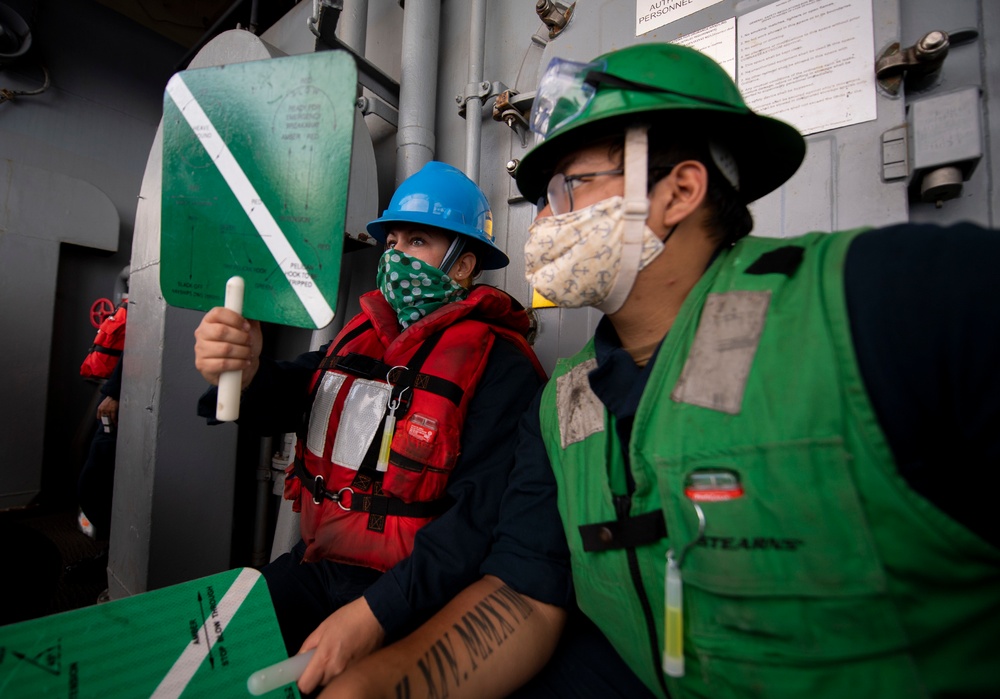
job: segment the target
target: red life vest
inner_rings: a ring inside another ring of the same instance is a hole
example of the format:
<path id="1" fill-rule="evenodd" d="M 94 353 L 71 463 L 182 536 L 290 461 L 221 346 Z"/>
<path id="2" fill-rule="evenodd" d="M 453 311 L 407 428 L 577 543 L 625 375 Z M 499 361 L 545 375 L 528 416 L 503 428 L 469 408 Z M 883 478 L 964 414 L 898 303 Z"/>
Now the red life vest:
<path id="1" fill-rule="evenodd" d="M 313 402 L 305 433 L 298 436 L 295 464 L 289 467 L 284 497 L 294 501 L 293 510 L 301 512 L 301 534 L 307 546 L 303 561 L 328 559 L 386 571 L 410 554 L 416 532 L 450 505 L 445 495 L 447 481 L 460 453 L 460 437 L 468 408 L 497 335 L 507 339 L 529 357 L 542 377 L 544 372 L 526 340 L 530 319 L 513 298 L 489 286 L 475 286 L 465 300 L 443 306 L 401 332 L 395 313 L 377 290 L 360 297 L 362 310 L 336 337 L 312 381 Z M 375 470 L 389 400 L 400 401 L 394 415 L 396 422 L 385 472 Z"/>
<path id="2" fill-rule="evenodd" d="M 101 324 L 85 359 L 80 368 L 80 376 L 104 379 L 110 376 L 122 355 L 125 341 L 125 330 L 127 314 L 127 298 L 124 298 L 112 314 L 105 319 Z"/>

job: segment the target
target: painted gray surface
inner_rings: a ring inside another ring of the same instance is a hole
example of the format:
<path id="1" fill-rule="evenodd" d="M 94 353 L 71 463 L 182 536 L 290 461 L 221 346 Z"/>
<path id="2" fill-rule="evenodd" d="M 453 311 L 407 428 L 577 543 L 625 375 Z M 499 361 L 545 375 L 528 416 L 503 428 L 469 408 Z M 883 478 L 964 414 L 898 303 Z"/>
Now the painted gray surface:
<path id="1" fill-rule="evenodd" d="M 928 32 L 935 29 L 953 32 L 958 29 L 975 28 L 980 36 L 974 43 L 951 48 L 943 66 L 939 79 L 928 88 L 905 96 L 907 101 L 946 96 L 971 86 L 982 88 L 981 107 L 985 153 L 970 179 L 964 183 L 961 195 L 938 208 L 932 203 L 914 202 L 910 209 L 910 218 L 915 221 L 946 224 L 967 220 L 996 227 L 999 203 L 996 164 L 1000 155 L 1000 139 L 995 138 L 1000 130 L 1000 46 L 997 41 L 1000 30 L 1000 4 L 986 0 L 955 0 L 946 4 L 923 0 L 901 0 L 903 7 L 900 41 L 903 46 L 910 46 Z"/>
<path id="2" fill-rule="evenodd" d="M 89 308 L 97 297 L 113 297 L 117 273 L 128 263 L 136 202 L 142 171 L 161 111 L 161 89 L 182 49 L 89 0 L 79 0 L 35 13 L 33 50 L 23 61 L 0 70 L 0 87 L 26 91 L 40 87 L 43 63 L 51 75 L 51 86 L 41 95 L 20 97 L 0 104 L 0 153 L 4 198 L 16 191 L 21 203 L 15 229 L 8 203 L 0 237 L 0 266 L 0 291 L 6 356 L 19 358 L 0 369 L 4 385 L 13 388 L 13 400 L 4 401 L 0 426 L 0 508 L 31 503 L 45 508 L 74 504 L 76 479 L 95 425 L 98 383 L 80 378 L 78 369 L 96 332 L 89 320 Z M 30 325 L 15 347 L 9 346 L 24 324 Z M 43 182 L 25 173 L 43 173 Z M 40 482 L 43 492 L 32 497 Z"/>
<path id="3" fill-rule="evenodd" d="M 7 160 L 0 160 L 0 300 L 0 324 L 5 330 L 0 336 L 0 354 L 6 358 L 10 377 L 6 384 L 16 400 L 0 401 L 0 451 L 4 465 L 0 470 L 0 509 L 25 507 L 40 493 L 44 445 L 45 411 L 48 388 L 60 244 L 69 243 L 113 252 L 117 249 L 119 220 L 117 211 L 106 195 L 89 183 L 57 173 Z"/>

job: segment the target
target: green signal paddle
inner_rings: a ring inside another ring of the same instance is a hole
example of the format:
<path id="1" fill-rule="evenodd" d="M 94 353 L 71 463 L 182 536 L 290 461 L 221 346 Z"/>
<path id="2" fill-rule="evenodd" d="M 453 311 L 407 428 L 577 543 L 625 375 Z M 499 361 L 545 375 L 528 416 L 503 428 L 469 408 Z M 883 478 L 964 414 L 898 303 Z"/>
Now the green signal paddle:
<path id="1" fill-rule="evenodd" d="M 166 302 L 174 306 L 205 311 L 225 303 L 227 281 L 238 276 L 243 282 L 242 314 L 247 318 L 313 329 L 325 327 L 333 319 L 341 266 L 355 108 L 357 76 L 353 59 L 343 51 L 324 52 L 184 71 L 173 76 L 167 85 L 164 101 L 160 287 Z M 219 396 L 225 403 L 219 420 L 238 417 L 238 375 L 235 396 Z"/>
<path id="2" fill-rule="evenodd" d="M 249 697 L 246 679 L 265 665 L 276 664 L 287 656 L 265 579 L 254 569 L 244 567 L 102 604 L 0 627 L 0 694 L 7 699 L 35 699 L 39 697 L 90 699 L 127 699 L 139 696 L 166 699 L 210 697 L 217 699 Z M 274 699 L 292 699 L 299 696 L 293 677 L 281 675 L 255 687 Z"/>

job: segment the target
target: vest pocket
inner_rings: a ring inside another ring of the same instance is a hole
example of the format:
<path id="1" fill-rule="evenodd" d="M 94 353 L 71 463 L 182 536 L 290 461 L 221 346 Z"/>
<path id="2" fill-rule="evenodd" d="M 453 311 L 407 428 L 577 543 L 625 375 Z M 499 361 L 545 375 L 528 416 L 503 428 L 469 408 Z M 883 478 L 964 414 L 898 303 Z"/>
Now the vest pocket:
<path id="1" fill-rule="evenodd" d="M 688 550 L 681 569 L 684 583 L 687 633 L 698 653 L 763 662 L 796 663 L 866 657 L 906 647 L 906 638 L 897 613 L 888 598 L 886 577 L 872 535 L 851 470 L 854 464 L 839 438 L 733 448 L 659 464 L 661 497 L 665 507 L 672 546 L 676 552 L 697 538 L 697 519 L 692 501 L 684 493 L 692 471 L 725 468 L 738 474 L 745 492 L 738 498 L 700 503 L 706 522 L 704 536 Z"/>
<path id="2" fill-rule="evenodd" d="M 459 432 L 452 424 L 443 424 L 451 421 L 437 420 L 421 413 L 412 413 L 398 423 L 387 470 L 383 480 L 383 490 L 408 502 L 430 501 L 439 498 L 444 494 L 448 479 L 458 457 Z"/>

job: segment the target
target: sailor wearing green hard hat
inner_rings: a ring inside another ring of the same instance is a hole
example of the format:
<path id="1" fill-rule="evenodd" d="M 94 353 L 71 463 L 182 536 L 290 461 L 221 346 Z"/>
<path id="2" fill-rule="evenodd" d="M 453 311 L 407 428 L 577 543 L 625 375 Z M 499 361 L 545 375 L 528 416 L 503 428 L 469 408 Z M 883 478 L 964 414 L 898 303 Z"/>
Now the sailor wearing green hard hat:
<path id="1" fill-rule="evenodd" d="M 541 206 L 525 247 L 526 276 L 537 291 L 560 306 L 595 306 L 606 313 L 588 344 L 573 357 L 559 361 L 540 399 L 537 424 L 522 429 L 518 460 L 546 462 L 555 476 L 559 512 L 571 557 L 576 602 L 653 694 L 678 697 L 843 697 L 863 686 L 869 696 L 904 697 L 999 690 L 998 679 L 935 643 L 921 644 L 916 637 L 948 639 L 974 655 L 1000 643 L 1000 594 L 986 582 L 1000 574 L 1000 551 L 993 546 L 985 565 L 978 535 L 961 536 L 962 562 L 946 580 L 978 580 L 973 613 L 957 612 L 953 595 L 923 575 L 927 569 L 949 568 L 953 550 L 907 525 L 929 516 L 915 492 L 925 493 L 923 469 L 909 476 L 887 447 L 913 434 L 894 412 L 879 412 L 917 379 L 884 385 L 876 377 L 899 356 L 894 333 L 901 299 L 920 275 L 886 275 L 899 259 L 900 232 L 860 230 L 786 237 L 747 237 L 754 223 L 745 205 L 777 189 L 793 175 L 805 156 L 805 140 L 792 126 L 749 110 L 729 75 L 709 57 L 680 45 L 643 44 L 612 52 L 584 65 L 553 61 L 540 83 L 530 125 L 545 138 L 522 159 L 515 176 L 522 195 Z M 935 514 L 933 528 L 950 529 L 962 511 Z M 866 563 L 847 574 L 845 561 L 857 561 L 862 541 Z M 937 424 L 938 417 L 916 414 L 912 425 Z M 828 441 L 836 450 L 822 456 L 810 447 Z M 918 335 L 923 324 L 917 312 L 906 327 Z M 976 404 L 975 381 L 966 384 L 968 404 Z M 922 247 L 930 259 L 940 251 L 940 243 Z M 862 579 L 887 582 L 864 592 Z M 906 226 L 903 237 L 921 234 Z"/>
<path id="2" fill-rule="evenodd" d="M 546 138 L 522 159 L 515 177 L 524 197 L 541 205 L 525 248 L 526 275 L 537 291 L 560 306 L 594 306 L 606 312 L 583 349 L 558 364 L 522 420 L 513 469 L 483 576 L 409 637 L 352 666 L 328 688 L 323 697 L 391 695 L 469 697 L 626 697 L 816 699 L 1000 696 L 1000 676 L 986 659 L 1000 644 L 1000 547 L 989 489 L 968 490 L 967 480 L 953 477 L 955 464 L 995 464 L 1000 450 L 999 311 L 995 302 L 1000 235 L 969 223 L 943 228 L 914 224 L 782 238 L 752 236 L 747 203 L 781 186 L 804 159 L 805 143 L 792 127 L 748 110 L 725 71 L 691 48 L 645 43 L 607 54 L 586 65 L 555 62 L 536 94 L 532 123 Z M 445 671 L 428 671 L 431 655 Z"/>
<path id="3" fill-rule="evenodd" d="M 744 205 L 777 188 L 793 174 L 805 155 L 805 140 L 791 125 L 750 111 L 726 71 L 704 54 L 686 47 L 669 44 L 642 44 L 610 53 L 585 64 L 554 59 L 542 78 L 532 109 L 530 127 L 544 139 L 523 158 L 515 174 L 518 186 L 527 199 L 540 202 L 555 220 L 536 222 L 526 251 L 529 280 L 538 292 L 560 306 L 594 305 L 611 314 L 620 308 L 638 272 L 659 254 L 668 235 L 643 234 L 642 227 L 649 212 L 647 195 L 683 159 L 702 163 L 712 205 L 730 210 L 715 233 L 729 243 L 749 232 L 751 222 Z M 611 245 L 611 265 L 602 265 L 599 280 L 585 280 L 572 273 L 581 269 L 574 258 L 596 252 L 567 249 L 556 241 L 565 239 L 565 220 L 576 231 L 587 214 L 575 199 L 601 178 L 623 185 L 620 200 L 602 202 L 588 224 L 603 226 L 614 220 L 613 235 L 603 241 Z M 613 146 L 608 162 L 596 169 L 565 168 L 568 158 L 579 156 L 582 149 Z"/>

